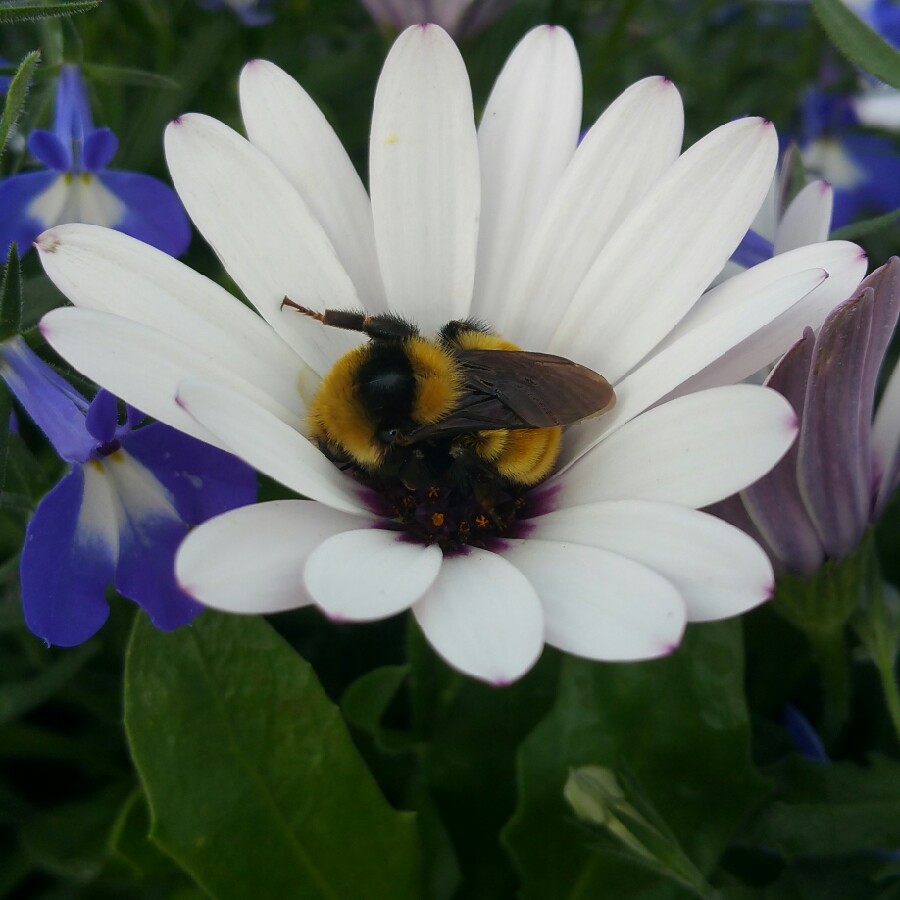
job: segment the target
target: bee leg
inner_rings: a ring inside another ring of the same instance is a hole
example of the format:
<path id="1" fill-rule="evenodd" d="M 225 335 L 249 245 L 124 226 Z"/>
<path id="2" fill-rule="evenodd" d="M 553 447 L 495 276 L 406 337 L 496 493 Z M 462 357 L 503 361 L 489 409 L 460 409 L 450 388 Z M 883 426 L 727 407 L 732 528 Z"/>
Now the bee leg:
<path id="1" fill-rule="evenodd" d="M 399 316 L 386 314 L 372 316 L 362 311 L 346 310 L 327 310 L 319 312 L 301 305 L 285 296 L 280 304 L 282 309 L 286 306 L 314 319 L 327 326 L 364 333 L 375 340 L 401 340 L 418 335 L 416 326 Z"/>

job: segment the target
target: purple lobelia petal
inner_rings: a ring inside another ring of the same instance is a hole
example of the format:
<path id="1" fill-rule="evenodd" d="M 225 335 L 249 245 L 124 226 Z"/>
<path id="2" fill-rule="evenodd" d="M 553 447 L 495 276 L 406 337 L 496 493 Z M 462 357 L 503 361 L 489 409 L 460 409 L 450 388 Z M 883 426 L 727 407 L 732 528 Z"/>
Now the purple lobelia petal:
<path id="1" fill-rule="evenodd" d="M 115 229 L 145 242 L 173 256 L 178 256 L 186 250 L 191 238 L 190 225 L 185 211 L 175 191 L 157 179 L 143 174 L 120 171 L 105 171 L 96 176 L 125 206 L 125 211 L 120 220 L 112 225 Z"/>
<path id="2" fill-rule="evenodd" d="M 806 718 L 794 706 L 786 706 L 783 715 L 783 721 L 791 741 L 799 754 L 815 761 L 828 762 L 829 758 L 820 737 Z"/>
<path id="3" fill-rule="evenodd" d="M 118 547 L 114 505 L 106 479 L 98 465 L 77 466 L 45 496 L 28 525 L 20 562 L 21 593 L 26 623 L 31 631 L 51 644 L 73 646 L 90 638 L 105 622 L 110 610 L 103 594 L 113 575 Z"/>
<path id="4" fill-rule="evenodd" d="M 742 266 L 749 268 L 772 257 L 774 253 L 773 243 L 755 231 L 751 229 L 741 240 L 731 257 L 732 260 Z"/>
<path id="5" fill-rule="evenodd" d="M 87 410 L 84 422 L 87 431 L 101 444 L 109 442 L 116 436 L 117 426 L 117 402 L 116 397 L 104 389 L 100 389 Z"/>
<path id="6" fill-rule="evenodd" d="M 824 560 L 823 547 L 800 493 L 797 481 L 798 444 L 796 441 L 768 475 L 743 491 L 740 496 L 752 521 L 763 538 L 778 568 L 800 574 L 812 574 Z M 811 328 L 807 328 L 802 339 L 793 346 L 777 364 L 766 384 L 780 393 L 790 402 L 799 419 L 803 419 L 809 375 L 815 346 L 815 336 Z"/>
<path id="7" fill-rule="evenodd" d="M 117 434 L 118 438 L 123 436 L 142 423 L 147 416 L 144 412 L 129 404 L 126 404 L 126 421 L 118 430 Z"/>
<path id="8" fill-rule="evenodd" d="M 105 460 L 104 468 L 113 486 L 120 506 L 119 533 L 119 554 L 115 574 L 115 586 L 120 593 L 137 603 L 148 613 L 153 624 L 161 630 L 171 630 L 189 622 L 203 609 L 176 585 L 174 570 L 174 559 L 176 551 L 187 532 L 187 526 L 179 517 L 164 486 L 149 470 L 125 451 L 120 451 Z"/>
<path id="9" fill-rule="evenodd" d="M 156 423 L 134 432 L 128 437 L 127 450 L 153 474 L 170 492 L 179 515 L 187 524 L 196 524 L 228 510 L 255 502 L 257 488 L 255 471 L 232 455 L 199 441 L 163 424 Z"/>
<path id="10" fill-rule="evenodd" d="M 27 141 L 27 147 L 30 154 L 47 167 L 58 172 L 66 172 L 71 171 L 74 165 L 74 161 L 70 144 L 64 141 L 55 132 L 38 129 L 32 132 Z"/>
<path id="11" fill-rule="evenodd" d="M 875 308 L 875 293 L 867 278 L 853 297 L 838 306 L 827 318 L 816 341 L 798 446 L 798 480 L 801 492 L 828 556 L 840 559 L 856 546 L 868 522 L 871 508 L 873 476 L 871 430 L 874 396 L 874 377 L 884 353 L 884 323 Z"/>
<path id="12" fill-rule="evenodd" d="M 900 156 L 891 140 L 882 136 L 862 133 L 841 135 L 840 146 L 850 162 L 860 173 L 858 180 L 851 184 L 835 183 L 835 204 L 832 224 L 834 228 L 842 227 L 861 215 L 877 215 L 892 211 L 900 205 Z"/>
<path id="13" fill-rule="evenodd" d="M 56 92 L 54 130 L 60 139 L 70 143 L 79 148 L 84 140 L 93 130 L 93 121 L 85 87 L 79 67 L 75 65 L 63 65 L 60 71 Z M 79 166 L 81 160 L 76 157 L 75 166 Z"/>
<path id="14" fill-rule="evenodd" d="M 86 136 L 83 147 L 81 165 L 83 170 L 89 172 L 96 172 L 105 167 L 113 158 L 118 147 L 118 140 L 111 130 L 107 128 L 101 128 L 93 131 Z"/>
<path id="15" fill-rule="evenodd" d="M 61 458 L 69 462 L 84 462 L 91 457 L 96 441 L 85 428 L 84 416 L 88 406 L 87 401 L 32 351 L 21 337 L 12 337 L 0 345 L 0 374 L 25 410 L 50 441 Z"/>
<path id="16" fill-rule="evenodd" d="M 0 251 L 5 255 L 6 249 L 13 242 L 17 242 L 20 254 L 24 254 L 38 235 L 53 223 L 46 222 L 35 214 L 31 208 L 34 201 L 46 192 L 56 180 L 64 177 L 53 171 L 41 171 L 14 175 L 0 182 Z"/>

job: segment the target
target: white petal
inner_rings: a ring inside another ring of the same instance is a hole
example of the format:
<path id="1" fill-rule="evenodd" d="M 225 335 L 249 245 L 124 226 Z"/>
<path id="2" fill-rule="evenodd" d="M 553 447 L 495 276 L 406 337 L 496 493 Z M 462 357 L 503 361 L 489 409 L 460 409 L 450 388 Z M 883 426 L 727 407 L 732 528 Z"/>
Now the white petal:
<path id="1" fill-rule="evenodd" d="M 178 385 L 177 402 L 226 448 L 252 466 L 300 494 L 351 514 L 368 515 L 359 493 L 350 478 L 341 474 L 333 464 L 299 432 L 250 399 L 221 384 L 197 378 L 187 378 Z"/>
<path id="2" fill-rule="evenodd" d="M 805 186 L 788 206 L 778 225 L 774 242 L 774 254 L 778 254 L 811 244 L 817 244 L 827 240 L 830 232 L 834 190 L 828 182 L 819 180 Z"/>
<path id="3" fill-rule="evenodd" d="M 523 253 L 552 193 L 576 149 L 581 121 L 581 72 L 573 40 L 563 28 L 543 25 L 530 31 L 514 49 L 499 76 L 489 98 L 478 130 L 478 145 L 481 163 L 482 203 L 473 314 L 505 331 L 521 300 L 510 291 L 510 281 L 516 269 L 524 263 Z"/>
<path id="4" fill-rule="evenodd" d="M 81 545 L 99 544 L 109 549 L 109 555 L 113 560 L 117 560 L 119 551 L 119 516 L 120 504 L 115 495 L 115 489 L 105 467 L 87 464 L 82 467 L 84 482 L 82 498 L 75 530 L 75 541 Z"/>
<path id="5" fill-rule="evenodd" d="M 544 640 L 543 612 L 536 592 L 524 575 L 502 557 L 484 550 L 469 548 L 467 554 L 445 558 L 437 579 L 428 592 L 412 609 L 425 636 L 437 652 L 452 666 L 465 673 L 498 686 L 512 682 L 529 670 L 540 656 Z"/>
<path id="6" fill-rule="evenodd" d="M 790 404 L 776 391 L 743 384 L 717 388 L 678 398 L 647 411 L 604 439 L 562 474 L 555 476 L 549 483 L 563 487 L 559 502 L 563 508 L 605 500 L 643 499 L 663 501 L 698 508 L 728 497 L 765 475 L 788 449 L 798 433 L 797 418 Z"/>
<path id="7" fill-rule="evenodd" d="M 658 351 L 616 386 L 617 403 L 613 410 L 596 419 L 582 422 L 567 431 L 557 471 L 563 472 L 576 460 L 604 438 L 667 395 L 675 388 L 756 332 L 825 281 L 826 275 L 822 270 L 814 269 L 787 275 L 772 285 L 736 298 L 735 303 L 721 306 L 711 318 L 680 334 L 677 340 Z"/>
<path id="8" fill-rule="evenodd" d="M 711 515 L 682 506 L 644 501 L 613 501 L 563 509 L 529 520 L 532 537 L 538 540 L 577 543 L 605 549 L 652 569 L 674 585 L 686 603 L 688 621 L 715 620 L 743 613 L 770 598 L 775 585 L 772 565 L 761 547 L 742 531 Z"/>
<path id="9" fill-rule="evenodd" d="M 280 68 L 265 60 L 253 60 L 244 67 L 240 81 L 241 112 L 249 140 L 273 160 L 307 204 L 325 230 L 367 311 L 378 312 L 387 310 L 376 254 L 371 205 L 365 189 L 346 151 L 323 114 L 303 88 Z"/>
<path id="10" fill-rule="evenodd" d="M 449 320 L 467 316 L 471 300 L 480 199 L 477 149 L 471 93 L 465 66 L 453 41 L 439 26 L 422 25 L 409 28 L 396 41 L 385 63 L 375 94 L 370 149 L 370 183 L 377 249 L 390 309 L 416 322 L 425 333 L 435 331 Z"/>
<path id="11" fill-rule="evenodd" d="M 359 528 L 360 519 L 311 501 L 299 500 L 282 500 L 246 506 L 220 515 L 191 530 L 179 548 L 175 562 L 177 579 L 182 589 L 204 605 L 227 612 L 247 614 L 267 614 L 295 608 L 312 603 L 303 580 L 303 569 L 310 552 L 328 538 L 343 531 Z"/>
<path id="12" fill-rule="evenodd" d="M 777 138 L 770 124 L 758 119 L 745 119 L 720 127 L 687 150 L 666 173 L 611 238 L 581 284 L 550 346 L 550 350 L 602 371 L 614 382 L 620 379 L 673 329 L 722 267 L 747 230 L 769 187 L 777 157 Z"/>
<path id="13" fill-rule="evenodd" d="M 402 533 L 371 528 L 364 530 L 345 531 L 326 540 L 311 553 L 304 570 L 304 580 L 309 593 L 328 616 L 338 621 L 372 621 L 388 617 L 407 609 L 426 592 L 438 576 L 444 556 L 436 545 L 425 546 L 405 541 Z"/>
<path id="14" fill-rule="evenodd" d="M 308 401 L 298 388 L 305 368 L 305 383 L 316 380 L 313 374 L 261 318 L 217 284 L 159 250 L 122 233 L 87 225 L 76 224 L 58 227 L 41 234 L 36 243 L 44 269 L 60 290 L 78 307 L 108 312 L 153 328 L 181 344 L 188 344 L 198 356 L 197 375 L 203 371 L 203 359 L 215 360 L 295 414 L 303 415 Z"/>
<path id="15" fill-rule="evenodd" d="M 359 341 L 354 335 L 324 326 L 293 310 L 280 308 L 284 296 L 310 308 L 357 308 L 360 304 L 356 292 L 327 235 L 297 192 L 267 156 L 221 122 L 198 114 L 184 115 L 168 126 L 165 137 L 166 155 L 173 181 L 191 218 L 218 255 L 230 276 L 262 315 L 317 373 L 324 374 L 341 352 Z"/>
<path id="16" fill-rule="evenodd" d="M 64 223 L 81 222 L 110 227 L 119 224 L 127 210 L 123 203 L 94 175 L 74 178 L 67 172 L 55 179 L 42 193 L 35 197 L 26 210 L 26 215 L 48 227 Z"/>
<path id="17" fill-rule="evenodd" d="M 513 541 L 504 556 L 523 572 L 536 589 L 544 608 L 547 643 L 579 656 L 601 660 L 630 660 L 652 658 L 670 653 L 679 643 L 685 624 L 685 605 L 675 587 L 655 572 L 622 556 L 584 545 L 530 539 Z"/>
<path id="18" fill-rule="evenodd" d="M 679 155 L 683 131 L 683 110 L 679 93 L 672 83 L 661 77 L 651 77 L 632 85 L 604 112 L 579 145 L 572 160 L 550 198 L 530 244 L 519 258 L 509 289 L 498 290 L 494 304 L 507 303 L 501 315 L 483 314 L 500 333 L 526 348 L 546 348 L 559 321 L 592 263 L 615 229 Z M 484 191 L 495 189 L 488 179 Z M 519 193 L 529 198 L 530 187 Z M 514 234 L 519 226 L 508 229 Z"/>
<path id="19" fill-rule="evenodd" d="M 191 347 L 153 329 L 109 313 L 77 308 L 59 308 L 45 315 L 40 324 L 41 333 L 51 346 L 75 368 L 125 401 L 157 419 L 201 440 L 223 448 L 222 442 L 183 411 L 175 401 L 177 386 L 181 379 L 201 373 L 208 378 L 225 382 L 240 390 L 253 391 L 249 385 L 244 384 L 215 360 L 201 358 Z"/>
<path id="20" fill-rule="evenodd" d="M 873 514 L 873 521 L 877 520 L 894 491 L 900 467 L 900 364 L 896 364 L 878 406 L 874 421 L 872 433 L 872 442 L 875 474 L 880 480 L 879 491 Z"/>
<path id="21" fill-rule="evenodd" d="M 772 277 L 787 270 L 820 266 L 828 272 L 829 277 L 824 283 L 742 342 L 721 355 L 706 368 L 680 385 L 677 390 L 678 395 L 741 380 L 773 363 L 797 341 L 807 325 L 818 330 L 833 307 L 850 296 L 865 275 L 867 262 L 864 252 L 855 244 L 838 240 L 799 248 L 779 255 L 718 286 L 704 295 L 686 320 L 678 326 L 672 337 L 676 341 L 687 331 L 712 318 L 724 306 L 737 302 L 749 291 L 759 292 Z"/>
<path id="22" fill-rule="evenodd" d="M 865 92 L 854 99 L 853 104 L 854 110 L 861 123 L 869 127 L 892 131 L 900 130 L 900 91 L 889 87 L 885 84 Z"/>

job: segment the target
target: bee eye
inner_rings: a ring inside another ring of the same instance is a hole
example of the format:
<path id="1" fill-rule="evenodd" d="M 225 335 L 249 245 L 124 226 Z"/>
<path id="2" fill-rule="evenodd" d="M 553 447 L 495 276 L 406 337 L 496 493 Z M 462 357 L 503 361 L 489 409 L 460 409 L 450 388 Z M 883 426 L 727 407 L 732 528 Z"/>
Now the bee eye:
<path id="1" fill-rule="evenodd" d="M 387 444 L 392 444 L 396 442 L 400 436 L 401 432 L 399 428 L 395 427 L 389 428 L 381 428 L 377 433 L 378 438 L 383 442 Z"/>

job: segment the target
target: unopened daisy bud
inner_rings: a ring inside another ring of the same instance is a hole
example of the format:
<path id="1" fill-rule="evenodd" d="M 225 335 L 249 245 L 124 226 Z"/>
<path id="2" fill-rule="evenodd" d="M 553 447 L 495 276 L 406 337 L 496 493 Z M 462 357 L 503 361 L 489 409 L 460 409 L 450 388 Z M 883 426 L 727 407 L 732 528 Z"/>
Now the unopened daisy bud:
<path id="1" fill-rule="evenodd" d="M 878 518 L 896 484 L 898 472 L 900 377 L 895 369 L 873 422 L 874 395 L 878 372 L 900 314 L 900 260 L 894 258 L 863 281 L 856 293 L 832 312 L 817 336 L 808 328 L 800 341 L 777 363 L 766 384 L 784 395 L 801 419 L 799 439 L 771 472 L 739 495 L 744 508 L 725 515 L 735 521 L 743 514 L 748 529 L 755 529 L 778 571 L 809 577 L 827 561 L 841 561 L 856 549 L 869 525 Z"/>
<path id="2" fill-rule="evenodd" d="M 467 37 L 478 33 L 504 12 L 511 4 L 511 0 L 444 0 L 440 3 L 433 3 L 427 0 L 362 0 L 362 4 L 377 23 L 400 30 L 412 25 L 428 22 L 439 25 L 456 38 Z"/>
<path id="3" fill-rule="evenodd" d="M 711 896 L 712 892 L 702 875 L 687 856 L 675 837 L 657 812 L 632 784 L 625 780 L 621 782 L 613 770 L 598 766 L 586 766 L 571 771 L 563 792 L 565 798 L 579 819 L 589 824 L 601 827 L 643 865 L 690 888 L 699 897 Z"/>

